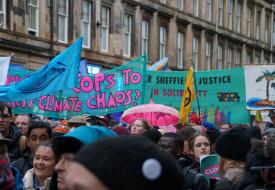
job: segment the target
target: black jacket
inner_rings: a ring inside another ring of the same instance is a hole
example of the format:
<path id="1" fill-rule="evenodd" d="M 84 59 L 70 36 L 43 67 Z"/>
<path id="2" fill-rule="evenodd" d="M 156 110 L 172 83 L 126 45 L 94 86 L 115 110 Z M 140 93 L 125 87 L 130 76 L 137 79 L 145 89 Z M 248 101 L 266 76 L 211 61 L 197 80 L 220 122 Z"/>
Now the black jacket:
<path id="1" fill-rule="evenodd" d="M 236 184 L 233 184 L 233 182 L 225 178 L 223 178 L 217 182 L 215 186 L 215 190 L 237 190 L 238 188 Z"/>
<path id="2" fill-rule="evenodd" d="M 184 190 L 209 190 L 209 187 L 208 182 L 204 175 L 193 169 L 192 170 L 193 162 L 193 161 L 189 156 L 185 155 L 180 155 L 182 156 L 178 160 L 183 169 L 184 186 Z"/>
<path id="3" fill-rule="evenodd" d="M 247 162 L 245 168 L 245 172 L 240 182 L 239 189 L 240 190 L 264 189 L 275 189 L 275 184 L 271 184 L 266 180 L 262 177 L 261 173 L 263 170 L 261 172 L 261 169 L 252 169 L 252 167 L 272 166 L 274 164 L 266 157 L 265 156 L 263 152 L 255 152 L 248 156 Z"/>
<path id="4" fill-rule="evenodd" d="M 4 137 L 12 140 L 12 142 L 11 143 L 7 145 L 8 153 L 10 161 L 11 162 L 15 161 L 16 160 L 21 157 L 21 154 L 19 146 L 19 140 L 21 136 L 22 135 L 17 127 L 12 123 L 11 123 L 9 127 L 9 133 L 7 137 Z"/>

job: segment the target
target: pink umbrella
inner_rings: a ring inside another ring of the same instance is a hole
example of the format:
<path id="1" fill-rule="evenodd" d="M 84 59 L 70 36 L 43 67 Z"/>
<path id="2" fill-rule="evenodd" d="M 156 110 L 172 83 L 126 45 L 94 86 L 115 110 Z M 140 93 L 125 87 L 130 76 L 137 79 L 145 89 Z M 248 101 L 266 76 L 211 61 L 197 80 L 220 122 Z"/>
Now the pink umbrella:
<path id="1" fill-rule="evenodd" d="M 121 121 L 129 124 L 133 124 L 135 120 L 142 118 L 149 122 L 152 126 L 161 126 L 174 125 L 180 122 L 180 117 L 179 112 L 175 109 L 171 107 L 160 104 L 154 104 L 153 100 L 151 100 L 149 104 L 146 104 L 130 108 L 124 112 L 121 118 Z"/>

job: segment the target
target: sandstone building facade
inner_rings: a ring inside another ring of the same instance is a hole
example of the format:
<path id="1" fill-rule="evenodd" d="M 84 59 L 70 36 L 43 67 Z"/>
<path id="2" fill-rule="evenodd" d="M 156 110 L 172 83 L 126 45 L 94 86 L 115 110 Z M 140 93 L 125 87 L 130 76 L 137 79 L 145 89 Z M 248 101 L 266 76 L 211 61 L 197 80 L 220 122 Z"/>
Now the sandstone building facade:
<path id="1" fill-rule="evenodd" d="M 193 63 L 196 70 L 209 70 L 236 67 L 248 64 L 271 64 L 275 62 L 274 37 L 275 32 L 274 1 L 270 0 L 0 0 L 0 56 L 12 56 L 12 63 L 22 65 L 25 69 L 36 70 L 76 40 L 80 36 L 84 37 L 82 56 L 88 63 L 99 66 L 104 69 L 113 68 L 145 53 L 147 54 L 149 65 L 165 57 L 169 57 L 169 67 L 174 70 L 185 70 Z"/>

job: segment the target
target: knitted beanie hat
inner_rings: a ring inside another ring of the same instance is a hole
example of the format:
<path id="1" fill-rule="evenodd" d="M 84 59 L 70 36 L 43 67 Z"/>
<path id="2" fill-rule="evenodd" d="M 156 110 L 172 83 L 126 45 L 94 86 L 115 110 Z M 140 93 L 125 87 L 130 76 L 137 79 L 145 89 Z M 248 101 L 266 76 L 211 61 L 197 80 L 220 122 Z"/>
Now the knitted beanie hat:
<path id="1" fill-rule="evenodd" d="M 249 135 L 247 129 L 243 127 L 238 126 L 231 129 L 227 131 L 220 135 L 216 141 L 215 148 L 216 152 L 223 157 L 233 160 L 241 161 L 245 161 L 247 155 L 251 148 L 251 143 Z"/>
<path id="2" fill-rule="evenodd" d="M 136 137 L 123 136 L 115 138 L 105 138 L 83 148 L 76 156 L 76 161 L 82 165 L 92 173 L 107 187 L 111 190 L 181 190 L 183 187 L 183 178 L 179 166 L 172 156 L 161 150 L 155 144 L 145 137 Z"/>
<path id="3" fill-rule="evenodd" d="M 105 127 L 95 126 L 81 126 L 77 128 L 72 130 L 63 136 L 57 137 L 53 139 L 53 149 L 55 153 L 55 155 L 59 155 L 65 153 L 74 153 L 78 152 L 83 145 L 92 143 L 97 140 L 104 137 L 108 137 L 117 136 L 115 132 Z"/>

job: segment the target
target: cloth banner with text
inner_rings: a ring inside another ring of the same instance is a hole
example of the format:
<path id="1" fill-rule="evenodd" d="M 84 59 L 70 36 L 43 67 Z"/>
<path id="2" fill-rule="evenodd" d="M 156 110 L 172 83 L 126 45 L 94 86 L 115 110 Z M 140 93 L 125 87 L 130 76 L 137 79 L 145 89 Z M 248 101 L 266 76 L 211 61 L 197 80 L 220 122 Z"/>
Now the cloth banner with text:
<path id="1" fill-rule="evenodd" d="M 78 74 L 78 85 L 73 89 L 59 91 L 53 94 L 48 95 L 46 94 L 36 99 L 26 100 L 19 102 L 8 102 L 12 106 L 14 114 L 23 113 L 36 114 L 56 118 L 69 118 L 76 115 L 88 114 L 91 115 L 101 115 L 123 111 L 135 105 L 138 105 L 143 103 L 146 70 L 147 60 L 146 55 L 133 60 L 114 69 L 106 71 L 102 73 L 98 73 L 94 75 L 90 74 Z M 20 71 L 10 70 L 7 81 L 8 84 L 15 82 L 31 74 L 29 71 Z"/>
<path id="2" fill-rule="evenodd" d="M 247 124 L 250 120 L 249 113 L 246 109 L 245 81 L 244 76 L 244 68 L 233 68 L 235 69 L 217 70 L 194 72 L 195 80 L 197 89 L 196 93 L 196 97 L 192 104 L 192 109 L 189 115 L 196 113 L 198 116 L 198 100 L 200 107 L 200 116 L 202 121 L 206 121 L 218 125 L 222 123 L 229 122 L 233 124 Z M 155 103 L 167 105 L 180 110 L 181 102 L 184 91 L 187 71 L 160 72 L 147 71 L 147 78 L 145 99 L 145 103 L 149 103 L 151 97 Z"/>

